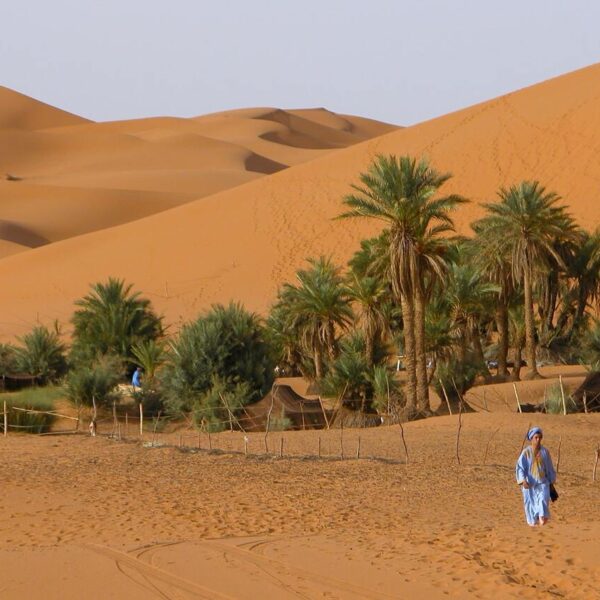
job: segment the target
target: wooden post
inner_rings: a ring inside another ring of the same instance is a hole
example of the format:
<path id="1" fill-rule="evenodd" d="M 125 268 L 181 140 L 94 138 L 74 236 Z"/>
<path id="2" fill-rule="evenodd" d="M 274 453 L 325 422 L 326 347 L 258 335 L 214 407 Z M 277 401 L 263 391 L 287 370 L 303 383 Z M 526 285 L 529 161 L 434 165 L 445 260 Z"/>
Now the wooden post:
<path id="1" fill-rule="evenodd" d="M 457 461 L 459 465 L 461 464 L 459 452 L 460 433 L 462 426 L 462 400 L 459 396 L 459 406 L 458 421 L 458 425 L 456 443 L 456 453 Z"/>
<path id="2" fill-rule="evenodd" d="M 486 397 L 486 391 L 484 386 L 483 393 L 483 401 L 485 410 L 488 411 L 488 409 Z"/>
<path id="3" fill-rule="evenodd" d="M 586 415 L 588 413 L 587 404 L 587 393 L 584 389 L 583 395 L 584 411 Z"/>
<path id="4" fill-rule="evenodd" d="M 596 479 L 596 472 L 597 466 L 600 456 L 600 445 L 598 445 L 595 452 L 595 462 L 593 472 L 593 480 L 595 483 Z"/>
<path id="5" fill-rule="evenodd" d="M 269 451 L 267 438 L 269 433 L 270 423 L 271 416 L 274 404 L 274 400 L 275 384 L 273 384 L 271 391 L 271 402 L 267 417 L 267 420 L 264 441 L 265 448 L 265 452 L 267 455 Z"/>
<path id="6" fill-rule="evenodd" d="M 200 431 L 198 431 L 197 440 L 197 448 L 200 449 L 201 449 L 201 435 Z"/>
<path id="7" fill-rule="evenodd" d="M 283 455 L 284 439 L 285 438 L 281 437 L 280 442 L 280 457 L 283 457 Z"/>
<path id="8" fill-rule="evenodd" d="M 440 385 L 442 389 L 443 393 L 447 406 L 450 415 L 452 416 L 452 412 L 451 407 L 447 393 L 445 387 L 441 381 L 440 379 Z"/>
<path id="9" fill-rule="evenodd" d="M 116 402 L 117 401 L 113 400 L 113 425 L 112 436 L 115 437 L 117 436 L 117 423 L 116 406 Z"/>
<path id="10" fill-rule="evenodd" d="M 128 414 L 126 411 L 125 416 L 125 434 L 127 438 L 129 434 L 128 421 Z"/>
<path id="11" fill-rule="evenodd" d="M 244 453 L 246 457 L 248 453 L 248 437 L 246 436 L 244 436 Z"/>
<path id="12" fill-rule="evenodd" d="M 515 383 L 513 383 L 514 392 L 515 392 L 516 401 L 519 413 L 522 413 L 522 411 L 518 393 L 517 388 Z"/>
<path id="13" fill-rule="evenodd" d="M 8 433 L 8 415 L 7 404 L 6 400 L 4 400 L 3 407 L 4 411 L 3 414 L 4 432 L 4 436 L 6 437 Z"/>
<path id="14" fill-rule="evenodd" d="M 320 459 L 321 455 L 321 438 L 319 435 L 318 440 L 318 456 Z"/>
<path id="15" fill-rule="evenodd" d="M 321 396 L 319 394 L 319 401 L 323 416 L 326 424 L 326 428 L 329 429 L 330 427 L 329 421 L 325 410 L 323 405 Z"/>
<path id="16" fill-rule="evenodd" d="M 564 388 L 562 380 L 562 375 L 559 375 L 559 381 L 561 392 L 562 401 L 563 407 L 563 414 L 566 415 L 567 413 L 565 397 Z"/>
<path id="17" fill-rule="evenodd" d="M 404 435 L 404 431 L 403 427 L 402 422 L 399 422 L 400 429 L 401 433 L 401 437 L 403 444 L 405 452 L 406 460 L 406 464 L 410 463 L 409 462 L 409 456 L 407 448 L 407 446 Z"/>
<path id="18" fill-rule="evenodd" d="M 490 444 L 493 438 L 498 431 L 499 431 L 500 427 L 498 427 L 492 434 L 488 440 L 485 451 L 483 461 L 483 466 L 485 466 L 486 462 L 486 460 Z"/>
<path id="19" fill-rule="evenodd" d="M 143 437 L 143 406 L 141 401 L 139 404 L 139 434 L 141 440 Z"/>
<path id="20" fill-rule="evenodd" d="M 344 455 L 343 436 L 343 418 L 340 423 L 340 446 L 341 458 L 342 460 L 344 459 Z"/>
<path id="21" fill-rule="evenodd" d="M 357 459 L 360 459 L 361 445 L 361 438 L 362 437 L 358 436 L 358 440 L 356 456 Z"/>

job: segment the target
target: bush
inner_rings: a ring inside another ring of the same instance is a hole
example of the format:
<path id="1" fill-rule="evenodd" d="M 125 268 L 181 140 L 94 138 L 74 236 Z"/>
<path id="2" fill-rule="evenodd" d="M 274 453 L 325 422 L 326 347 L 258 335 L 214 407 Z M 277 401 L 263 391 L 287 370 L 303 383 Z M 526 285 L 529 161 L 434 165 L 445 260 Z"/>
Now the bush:
<path id="1" fill-rule="evenodd" d="M 76 405 L 93 406 L 94 399 L 98 407 L 103 406 L 108 407 L 121 397 L 116 387 L 123 375 L 123 365 L 118 357 L 106 356 L 100 358 L 90 365 L 80 364 L 70 370 L 66 379 L 65 386 L 67 397 Z"/>
<path id="2" fill-rule="evenodd" d="M 45 326 L 37 326 L 29 333 L 18 340 L 23 345 L 16 348 L 16 366 L 18 370 L 36 376 L 42 384 L 54 381 L 63 376 L 67 369 L 65 354 L 66 346 L 60 341 L 58 331 L 51 332 Z"/>
<path id="3" fill-rule="evenodd" d="M 129 373 L 133 371 L 135 362 L 132 350 L 133 345 L 149 340 L 154 340 L 161 336 L 163 331 L 161 318 L 153 312 L 150 301 L 133 292 L 132 287 L 121 280 L 109 278 L 107 282 L 94 284 L 90 293 L 74 303 L 80 308 L 74 313 L 72 321 L 74 326 L 71 362 L 92 364 L 99 356 L 108 355 L 118 356 L 126 365 Z"/>
<path id="4" fill-rule="evenodd" d="M 563 414 L 564 412 L 561 387 L 559 383 L 553 383 L 547 390 L 545 404 L 546 412 L 550 414 Z M 577 412 L 577 408 L 575 403 L 570 396 L 565 395 L 565 405 L 567 413 Z"/>
<path id="5" fill-rule="evenodd" d="M 227 383 L 228 390 L 246 383 L 248 387 L 249 402 L 260 399 L 271 387 L 274 364 L 269 347 L 264 338 L 264 329 L 258 316 L 245 310 L 241 305 L 232 303 L 227 307 L 215 304 L 208 313 L 192 323 L 184 325 L 178 337 L 171 345 L 170 360 L 161 377 L 163 389 L 167 390 L 167 401 L 169 410 L 174 413 L 190 411 L 199 399 L 211 390 L 215 377 Z"/>
<path id="6" fill-rule="evenodd" d="M 3 394 L 2 399 L 7 401 L 9 431 L 13 427 L 19 432 L 30 433 L 43 433 L 49 431 L 56 418 L 54 415 L 31 413 L 24 412 L 20 410 L 10 410 L 15 407 L 25 409 L 41 411 L 54 411 L 54 401 L 61 396 L 62 392 L 61 388 L 53 387 L 45 388 L 31 388 L 19 392 Z"/>
<path id="7" fill-rule="evenodd" d="M 211 387 L 205 394 L 199 397 L 193 408 L 193 418 L 197 427 L 203 427 L 212 432 L 221 431 L 230 427 L 237 428 L 236 419 L 240 409 L 247 404 L 251 396 L 249 385 L 245 382 L 236 384 L 214 377 L 211 382 Z"/>
<path id="8" fill-rule="evenodd" d="M 473 385 L 477 376 L 480 372 L 480 366 L 476 360 L 462 362 L 453 357 L 438 365 L 437 376 L 433 383 L 435 389 L 440 398 L 444 398 L 444 389 L 450 401 L 459 401 L 459 393 L 462 397 Z"/>
<path id="9" fill-rule="evenodd" d="M 0 343 L 0 377 L 1 377 L 17 372 L 17 351 L 15 347 L 9 344 L 4 344 Z"/>

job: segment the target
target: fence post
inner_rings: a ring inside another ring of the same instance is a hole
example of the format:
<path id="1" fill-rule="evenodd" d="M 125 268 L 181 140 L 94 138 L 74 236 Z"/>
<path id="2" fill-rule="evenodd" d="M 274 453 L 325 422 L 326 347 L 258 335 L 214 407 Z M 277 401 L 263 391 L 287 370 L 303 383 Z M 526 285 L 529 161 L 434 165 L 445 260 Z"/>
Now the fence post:
<path id="1" fill-rule="evenodd" d="M 5 399 L 3 407 L 4 411 L 3 416 L 4 414 L 4 421 L 3 419 L 4 425 L 4 436 L 7 436 L 8 432 L 8 418 L 7 403 Z"/>
<path id="2" fill-rule="evenodd" d="M 139 434 L 140 438 L 143 438 L 143 409 L 142 402 L 140 402 L 139 405 L 139 417 L 140 415 L 139 422 Z"/>

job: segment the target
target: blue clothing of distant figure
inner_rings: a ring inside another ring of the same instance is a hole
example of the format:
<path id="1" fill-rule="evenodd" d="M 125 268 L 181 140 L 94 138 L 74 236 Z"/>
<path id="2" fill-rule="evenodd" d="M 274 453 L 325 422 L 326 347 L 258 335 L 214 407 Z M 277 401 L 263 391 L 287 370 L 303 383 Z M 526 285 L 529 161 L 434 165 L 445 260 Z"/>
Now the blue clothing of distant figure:
<path id="1" fill-rule="evenodd" d="M 140 370 L 136 370 L 133 374 L 132 381 L 132 385 L 135 387 L 141 387 L 140 377 L 141 373 Z"/>
<path id="2" fill-rule="evenodd" d="M 522 488 L 523 499 L 526 519 L 529 525 L 535 525 L 541 517 L 549 518 L 550 484 L 555 483 L 556 475 L 549 452 L 543 445 L 535 457 L 533 447 L 528 447 L 523 450 L 516 464 L 516 481 L 520 484 L 524 481 L 528 482 L 529 488 Z"/>

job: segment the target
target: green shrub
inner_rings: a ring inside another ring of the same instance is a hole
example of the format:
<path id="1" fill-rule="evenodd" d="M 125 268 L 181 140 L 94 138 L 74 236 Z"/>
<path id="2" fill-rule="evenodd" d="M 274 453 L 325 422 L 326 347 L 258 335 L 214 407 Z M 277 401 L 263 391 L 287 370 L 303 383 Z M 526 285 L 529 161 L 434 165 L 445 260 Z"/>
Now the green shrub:
<path id="1" fill-rule="evenodd" d="M 22 412 L 22 410 L 14 410 L 14 408 L 27 409 L 41 411 L 54 411 L 54 401 L 63 395 L 63 390 L 58 387 L 47 387 L 45 388 L 30 388 L 18 392 L 2 394 L 1 399 L 7 401 L 9 431 L 13 430 L 26 433 L 43 433 L 49 431 L 56 418 L 54 415 Z"/>
<path id="2" fill-rule="evenodd" d="M 68 398 L 76 405 L 93 406 L 94 398 L 97 406 L 110 406 L 115 401 L 119 399 L 120 395 L 116 387 L 123 375 L 123 365 L 118 357 L 110 356 L 105 356 L 94 361 L 91 365 L 81 364 L 76 366 L 70 370 L 66 378 L 65 389 Z"/>
<path id="3" fill-rule="evenodd" d="M 67 369 L 65 354 L 66 346 L 60 341 L 58 331 L 51 331 L 44 326 L 36 326 L 31 332 L 18 339 L 21 345 L 16 348 L 16 367 L 20 371 L 36 376 L 42 384 L 55 381 L 64 375 Z"/>
<path id="4" fill-rule="evenodd" d="M 187 412 L 192 410 L 201 397 L 212 389 L 215 378 L 225 381 L 229 390 L 239 384 L 247 384 L 250 402 L 262 398 L 271 386 L 274 366 L 269 346 L 264 339 L 264 329 L 258 316 L 248 312 L 239 304 L 232 303 L 227 307 L 215 304 L 209 312 L 192 323 L 184 325 L 177 339 L 172 342 L 169 363 L 161 376 L 163 389 L 167 390 L 167 400 L 169 411 L 173 413 Z"/>
<path id="5" fill-rule="evenodd" d="M 12 374 L 17 371 L 17 351 L 15 347 L 9 344 L 4 344 L 0 343 L 0 377 Z"/>
<path id="6" fill-rule="evenodd" d="M 433 383 L 435 389 L 440 398 L 444 398 L 444 389 L 450 400 L 457 401 L 459 393 L 462 396 L 472 387 L 477 376 L 480 372 L 480 366 L 476 360 L 469 360 L 462 362 L 453 357 L 437 365 L 437 376 Z"/>
<path id="7" fill-rule="evenodd" d="M 550 414 L 563 414 L 564 412 L 561 387 L 559 383 L 555 383 L 547 388 L 545 404 L 546 412 Z M 577 412 L 575 403 L 569 396 L 565 395 L 565 405 L 567 413 Z"/>
<path id="8" fill-rule="evenodd" d="M 198 398 L 193 407 L 193 419 L 197 427 L 203 427 L 212 432 L 221 431 L 231 427 L 238 429 L 236 420 L 241 408 L 247 404 L 252 396 L 250 390 L 249 384 L 245 382 L 234 384 L 221 379 L 217 377 L 213 377 L 210 388 L 204 394 Z"/>

